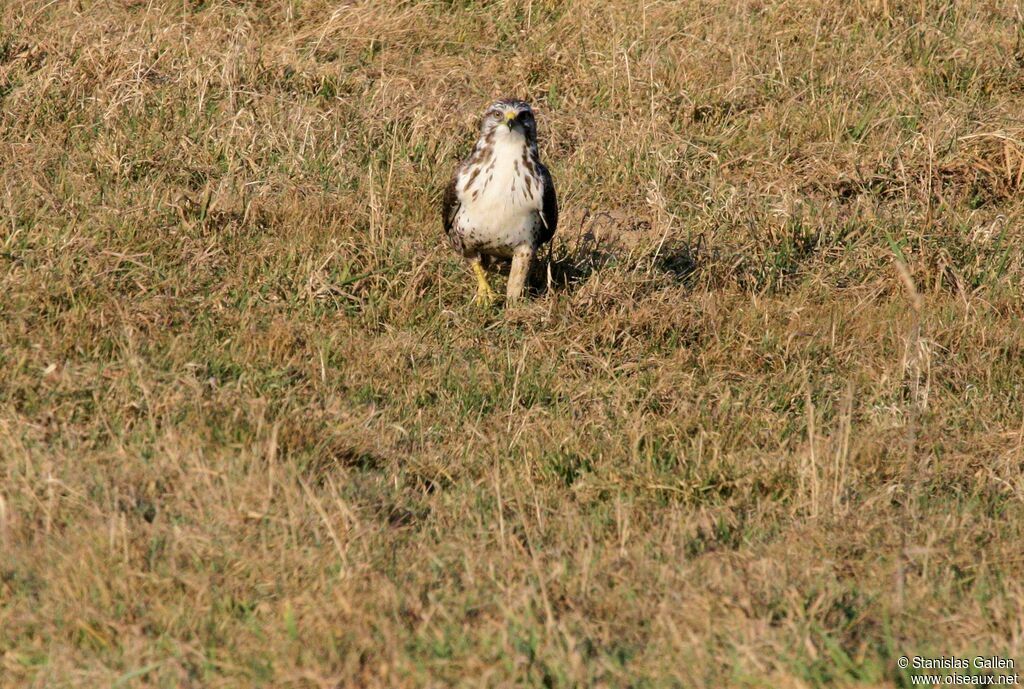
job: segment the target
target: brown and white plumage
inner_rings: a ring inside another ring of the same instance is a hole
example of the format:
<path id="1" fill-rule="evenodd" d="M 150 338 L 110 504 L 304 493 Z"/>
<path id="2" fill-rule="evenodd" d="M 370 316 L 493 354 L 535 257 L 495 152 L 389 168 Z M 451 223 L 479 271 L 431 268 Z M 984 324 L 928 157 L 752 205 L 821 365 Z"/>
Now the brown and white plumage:
<path id="1" fill-rule="evenodd" d="M 480 136 L 471 155 L 458 166 L 445 192 L 442 202 L 442 216 L 444 229 L 453 247 L 471 262 L 478 281 L 477 302 L 489 303 L 494 297 L 483 273 L 482 256 L 512 258 L 512 263 L 506 296 L 509 302 L 520 299 L 532 259 L 539 247 L 551 239 L 557 227 L 558 217 L 557 199 L 551 175 L 540 161 L 537 147 L 535 118 L 529 104 L 522 101 L 505 99 L 493 103 L 482 116 Z"/>

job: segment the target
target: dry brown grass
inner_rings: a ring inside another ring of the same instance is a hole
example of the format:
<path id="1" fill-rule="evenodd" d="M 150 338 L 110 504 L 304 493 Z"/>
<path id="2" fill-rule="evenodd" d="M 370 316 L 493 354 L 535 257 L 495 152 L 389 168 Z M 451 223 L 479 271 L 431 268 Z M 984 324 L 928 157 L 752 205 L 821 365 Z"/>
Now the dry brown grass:
<path id="1" fill-rule="evenodd" d="M 1024 607 L 1022 537 L 1024 203 L 1024 29 L 1015 3 L 874 0 L 740 3 L 515 0 L 54 2 L 0 3 L 0 686 L 54 687 L 759 686 L 910 686 L 898 655 L 1022 654 Z M 523 95 L 537 106 L 544 154 L 559 184 L 565 220 L 553 248 L 550 289 L 540 274 L 526 306 L 484 314 L 469 305 L 471 276 L 441 241 L 436 205 L 442 183 L 471 142 L 474 117 L 492 97 Z"/>

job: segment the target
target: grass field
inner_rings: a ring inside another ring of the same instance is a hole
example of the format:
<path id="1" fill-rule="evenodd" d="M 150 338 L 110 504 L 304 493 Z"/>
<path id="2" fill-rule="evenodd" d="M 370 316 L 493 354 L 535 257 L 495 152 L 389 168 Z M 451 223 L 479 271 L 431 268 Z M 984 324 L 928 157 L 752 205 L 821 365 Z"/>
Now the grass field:
<path id="1" fill-rule="evenodd" d="M 636 0 L 176 1 L 6 0 L 0 17 L 0 687 L 911 687 L 899 656 L 1024 656 L 1024 22 L 1018 3 L 875 0 Z M 477 116 L 496 96 L 527 97 L 538 112 L 542 154 L 557 182 L 564 217 L 547 265 L 541 261 L 525 305 L 487 310 L 472 306 L 473 276 L 442 240 L 438 204 L 447 176 L 473 143 Z"/>

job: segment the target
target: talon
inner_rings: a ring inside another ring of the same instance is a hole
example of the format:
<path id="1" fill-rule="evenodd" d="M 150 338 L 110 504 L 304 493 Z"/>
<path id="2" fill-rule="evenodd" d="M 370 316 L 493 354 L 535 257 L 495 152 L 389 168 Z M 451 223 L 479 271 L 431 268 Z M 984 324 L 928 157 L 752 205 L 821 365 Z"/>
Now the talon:
<path id="1" fill-rule="evenodd" d="M 485 272 L 481 264 L 475 261 L 473 264 L 473 269 L 477 279 L 478 287 L 476 295 L 474 299 L 474 303 L 480 306 L 489 307 L 497 300 L 498 296 L 491 288 L 487 281 Z"/>
<path id="2" fill-rule="evenodd" d="M 477 306 L 489 307 L 494 304 L 497 298 L 497 294 L 491 290 L 482 291 L 482 290 L 478 291 L 473 301 Z"/>

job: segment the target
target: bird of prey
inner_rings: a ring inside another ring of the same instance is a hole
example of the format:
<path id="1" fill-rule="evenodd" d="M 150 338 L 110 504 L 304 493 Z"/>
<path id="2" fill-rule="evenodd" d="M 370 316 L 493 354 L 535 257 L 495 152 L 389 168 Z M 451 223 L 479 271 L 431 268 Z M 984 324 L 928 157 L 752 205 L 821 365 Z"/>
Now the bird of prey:
<path id="1" fill-rule="evenodd" d="M 511 303 L 521 298 L 531 262 L 538 248 L 551 239 L 557 227 L 558 211 L 556 195 L 551 175 L 539 159 L 535 119 L 530 105 L 522 100 L 504 99 L 495 102 L 484 112 L 480 125 L 479 138 L 471 155 L 458 166 L 443 196 L 442 213 L 444 230 L 455 250 L 470 262 L 477 280 L 476 303 L 487 306 L 497 297 L 487 281 L 483 265 L 484 257 L 512 258 L 505 300 Z"/>

